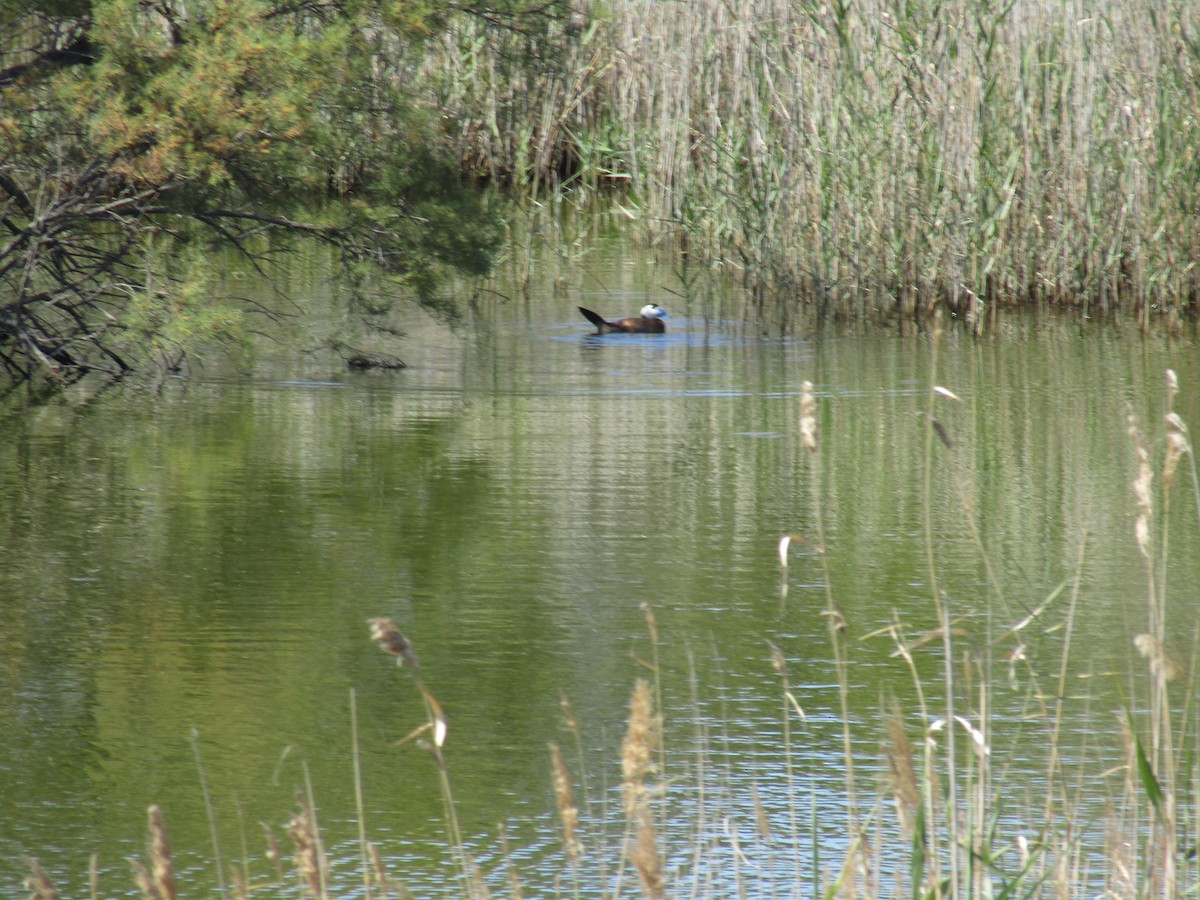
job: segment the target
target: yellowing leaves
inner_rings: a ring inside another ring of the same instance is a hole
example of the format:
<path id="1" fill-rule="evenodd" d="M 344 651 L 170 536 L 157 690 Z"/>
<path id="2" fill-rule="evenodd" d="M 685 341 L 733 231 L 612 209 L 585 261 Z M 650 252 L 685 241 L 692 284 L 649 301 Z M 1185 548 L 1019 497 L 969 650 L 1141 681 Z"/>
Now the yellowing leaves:
<path id="1" fill-rule="evenodd" d="M 302 144 L 316 134 L 321 115 L 320 92 L 338 79 L 312 79 L 305 65 L 317 55 L 325 62 L 340 55 L 325 44 L 342 40 L 346 32 L 332 28 L 304 36 L 283 20 L 267 19 L 259 3 L 209 2 L 189 7 L 192 18 L 180 17 L 171 22 L 123 0 L 106 5 L 100 19 L 111 42 L 128 39 L 82 80 L 78 95 L 102 98 L 90 117 L 93 136 L 102 149 L 119 160 L 117 166 L 124 176 L 140 181 L 200 179 L 211 185 L 229 184 L 269 163 L 287 168 L 287 160 L 270 160 L 282 144 Z M 311 90 L 307 98 L 296 93 L 299 83 Z M 301 150 L 287 146 L 285 154 Z M 176 41 L 163 39 L 174 32 Z"/>

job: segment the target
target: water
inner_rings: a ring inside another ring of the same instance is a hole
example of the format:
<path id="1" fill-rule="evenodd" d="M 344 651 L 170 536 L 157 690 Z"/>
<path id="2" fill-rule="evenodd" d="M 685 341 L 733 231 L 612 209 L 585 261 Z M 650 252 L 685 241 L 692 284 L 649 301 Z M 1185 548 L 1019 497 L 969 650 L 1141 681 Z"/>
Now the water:
<path id="1" fill-rule="evenodd" d="M 840 712 L 826 621 L 817 511 L 823 523 L 832 591 L 848 623 L 851 710 L 865 796 L 878 793 L 881 698 L 897 695 L 915 741 L 922 734 L 911 677 L 882 628 L 898 620 L 912 637 L 935 625 L 923 542 L 925 411 L 932 379 L 963 399 L 937 403 L 953 449 L 934 443 L 933 529 L 939 584 L 970 641 L 1018 621 L 1080 572 L 1070 691 L 1094 700 L 1065 723 L 1071 758 L 1097 773 L 1112 759 L 1116 686 L 1142 692 L 1130 637 L 1147 628 L 1145 569 L 1133 543 L 1129 414 L 1160 444 L 1164 369 L 1175 367 L 1183 389 L 1175 407 L 1190 424 L 1200 423 L 1200 374 L 1195 339 L 1146 338 L 1109 327 L 1013 317 L 997 340 L 974 340 L 951 327 L 935 360 L 927 334 L 889 327 L 834 329 L 780 339 L 688 309 L 670 275 L 647 261 L 597 258 L 567 295 L 483 301 L 466 329 L 410 317 L 403 372 L 348 372 L 332 354 L 297 354 L 310 335 L 263 347 L 253 363 L 214 363 L 156 389 L 134 384 L 6 416 L 0 438 L 0 892 L 15 893 L 33 854 L 63 890 L 83 894 L 89 855 L 98 853 L 104 892 L 133 894 L 127 858 L 143 853 L 146 806 L 160 803 L 189 897 L 206 895 L 218 881 L 201 779 L 210 791 L 224 863 L 250 855 L 256 878 L 265 877 L 260 820 L 282 835 L 298 790 L 313 789 L 339 872 L 353 891 L 357 855 L 350 698 L 356 698 L 366 826 L 395 875 L 423 896 L 452 889 L 435 767 L 415 744 L 395 745 L 423 720 L 412 680 L 368 641 L 367 617 L 390 615 L 416 644 L 426 683 L 449 717 L 447 756 L 465 837 L 494 886 L 503 888 L 499 825 L 528 889 L 543 894 L 559 868 L 546 742 L 561 742 L 578 779 L 574 737 L 563 727 L 562 696 L 578 718 L 594 814 L 619 832 L 613 794 L 630 687 L 659 659 L 673 778 L 706 776 L 733 829 L 753 830 L 752 781 L 777 828 L 787 824 L 778 681 L 766 641 L 781 647 L 805 722 L 796 724 L 796 764 L 822 816 L 836 822 L 844 801 Z M 1183 651 L 1191 650 L 1198 521 L 1189 476 L 1171 510 L 1170 613 Z M 651 300 L 673 311 L 667 335 L 590 337 L 576 304 L 623 316 Z M 1031 664 L 1045 680 L 1057 675 L 1068 589 L 1026 633 Z M 1037 738 L 1027 671 L 995 663 L 1003 720 Z M 1041 740 L 1004 742 L 1005 762 L 1037 809 Z M 821 449 L 815 463 L 798 444 L 798 394 L 805 379 L 817 386 Z M 786 574 L 775 557 L 778 538 L 802 534 Z M 935 700 L 937 644 L 917 654 Z M 696 796 L 680 789 L 673 803 L 694 822 Z M 845 838 L 834 826 L 821 836 L 834 856 Z M 645 608 L 652 610 L 659 643 L 650 641 Z"/>

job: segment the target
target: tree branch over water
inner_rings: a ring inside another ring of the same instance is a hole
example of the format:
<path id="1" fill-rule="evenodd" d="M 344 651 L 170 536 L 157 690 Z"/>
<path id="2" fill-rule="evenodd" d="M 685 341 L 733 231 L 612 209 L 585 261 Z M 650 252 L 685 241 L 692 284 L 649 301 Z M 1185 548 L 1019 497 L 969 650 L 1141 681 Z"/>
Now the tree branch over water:
<path id="1" fill-rule="evenodd" d="M 347 271 L 370 265 L 423 302 L 433 303 L 448 273 L 486 273 L 499 231 L 479 196 L 463 183 L 440 121 L 406 95 L 405 76 L 422 52 L 420 35 L 439 23 L 429 8 L 406 6 L 402 22 L 388 3 L 123 3 L 94 1 L 57 3 L 52 13 L 25 3 L 0 9 L 0 369 L 12 384 L 44 376 L 66 383 L 94 371 L 117 377 L 148 362 L 173 370 L 190 350 L 212 340 L 239 340 L 243 306 L 222 296 L 220 259 L 231 250 L 265 273 L 282 250 L 313 242 L 330 247 Z"/>

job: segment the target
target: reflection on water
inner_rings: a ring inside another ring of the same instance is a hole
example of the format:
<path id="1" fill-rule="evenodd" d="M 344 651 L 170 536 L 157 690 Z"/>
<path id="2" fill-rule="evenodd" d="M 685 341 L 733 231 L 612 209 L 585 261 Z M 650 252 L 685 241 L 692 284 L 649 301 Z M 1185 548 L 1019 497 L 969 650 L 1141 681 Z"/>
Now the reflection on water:
<path id="1" fill-rule="evenodd" d="M 825 618 L 825 588 L 814 536 L 820 503 L 832 589 L 848 625 L 853 730 L 863 758 L 860 791 L 876 796 L 881 697 L 894 692 L 918 736 L 912 680 L 881 629 L 896 620 L 913 634 L 934 626 L 922 535 L 924 420 L 934 361 L 927 336 L 884 329 L 778 339 L 691 315 L 679 297 L 662 292 L 663 274 L 630 264 L 611 271 L 609 292 L 481 309 L 479 327 L 453 332 L 427 322 L 408 337 L 404 372 L 348 373 L 329 361 L 275 355 L 248 374 L 213 370 L 154 393 L 133 386 L 7 418 L 0 441 L 0 717 L 0 882 L 9 894 L 24 876 L 20 856 L 37 855 L 63 889 L 82 894 L 88 855 L 98 852 L 109 893 L 131 886 L 126 858 L 141 852 L 146 805 L 159 802 L 188 879 L 216 883 L 199 771 L 211 789 L 225 862 L 261 845 L 260 819 L 281 827 L 309 773 L 330 843 L 352 871 L 357 856 L 348 697 L 356 694 L 368 832 L 409 886 L 445 884 L 440 801 L 431 761 L 414 746 L 393 746 L 422 719 L 412 683 L 368 642 L 366 618 L 391 615 L 416 644 L 425 677 L 450 719 L 448 758 L 464 828 L 484 868 L 497 863 L 496 826 L 505 822 L 514 855 L 531 866 L 556 852 L 546 742 L 574 743 L 562 726 L 561 694 L 577 716 L 593 799 L 620 780 L 616 761 L 630 687 L 658 654 L 676 775 L 696 777 L 700 759 L 727 811 L 752 823 L 751 782 L 771 815 L 784 817 L 779 686 L 765 642 L 780 646 L 806 720 L 793 736 L 797 767 L 822 811 L 842 804 L 841 721 Z M 1130 669 L 1130 636 L 1145 629 L 1145 586 L 1132 535 L 1130 411 L 1153 438 L 1163 409 L 1162 370 L 1174 366 L 1184 389 L 1176 407 L 1187 422 L 1200 423 L 1200 368 L 1192 339 L 1177 343 L 1019 320 L 1000 341 L 973 341 L 952 328 L 938 354 L 936 379 L 964 400 L 937 408 L 954 450 L 936 449 L 933 524 L 939 583 L 965 633 L 992 634 L 1040 605 L 1080 568 L 1081 607 L 1071 690 L 1097 696 L 1087 718 L 1067 722 L 1072 754 L 1099 771 L 1111 739 L 1111 688 Z M 649 297 L 673 309 L 668 335 L 590 337 L 577 303 L 615 314 Z M 818 480 L 796 437 L 799 385 L 817 385 L 821 439 Z M 1064 606 L 1052 602 L 1025 650 L 1043 674 L 1056 673 Z M 1038 738 L 1025 672 L 1015 667 L 1002 718 Z M 1196 548 L 1196 516 L 1178 504 L 1172 546 Z M 783 592 L 775 545 L 783 533 L 804 535 L 793 554 Z M 1169 582 L 1194 582 L 1194 557 L 1180 549 Z M 933 685 L 940 662 L 933 646 L 917 661 Z M 660 645 L 651 646 L 642 604 L 653 609 Z M 1005 750 L 1010 771 L 1042 766 Z M 1180 591 L 1174 622 L 1195 617 Z M 845 835 L 826 835 L 834 856 Z"/>

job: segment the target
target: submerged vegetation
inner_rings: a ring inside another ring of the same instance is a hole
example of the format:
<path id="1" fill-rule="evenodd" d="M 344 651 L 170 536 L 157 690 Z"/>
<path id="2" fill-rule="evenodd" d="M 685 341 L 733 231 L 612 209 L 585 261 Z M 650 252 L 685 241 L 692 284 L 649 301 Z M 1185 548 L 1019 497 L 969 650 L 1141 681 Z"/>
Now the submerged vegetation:
<path id="1" fill-rule="evenodd" d="M 1199 723 L 1195 706 L 1200 648 L 1194 622 L 1170 619 L 1167 557 L 1193 549 L 1172 547 L 1170 520 L 1200 514 L 1200 486 L 1187 425 L 1174 409 L 1180 386 L 1168 370 L 1160 425 L 1129 421 L 1129 538 L 1145 565 L 1142 629 L 1129 648 L 1139 658 L 1116 709 L 1099 706 L 1073 682 L 1089 652 L 1075 638 L 1089 602 L 1082 576 L 1087 534 L 1062 585 L 1029 605 L 1007 594 L 970 505 L 977 485 L 963 483 L 954 453 L 962 420 L 959 396 L 938 382 L 936 362 L 925 390 L 923 433 L 927 613 L 908 613 L 872 633 L 843 614 L 844 593 L 825 560 L 840 549 L 822 526 L 825 497 L 822 422 L 837 421 L 822 411 L 811 385 L 803 385 L 797 421 L 803 452 L 794 475 L 813 511 L 811 534 L 779 541 L 784 596 L 791 555 L 802 548 L 819 571 L 832 669 L 826 685 L 797 685 L 788 673 L 796 648 L 764 642 L 761 665 L 778 679 L 778 717 L 759 724 L 758 738 L 773 758 L 753 779 L 731 783 L 709 734 L 715 723 L 697 707 L 690 748 L 668 741 L 658 621 L 646 605 L 646 676 L 635 680 L 613 776 L 588 771 L 580 726 L 567 696 L 560 697 L 566 741 L 550 743 L 547 768 L 559 839 L 557 851 L 534 861 L 506 846 L 483 867 L 476 844 L 462 830 L 445 746 L 472 736 L 455 732 L 423 674 L 413 645 L 389 618 L 370 619 L 370 637 L 404 669 L 396 677 L 416 687 L 423 715 L 396 728 L 410 769 L 438 782 L 446 853 L 455 875 L 437 893 L 476 900 L 502 890 L 510 896 L 679 897 L 895 897 L 1174 898 L 1194 895 L 1200 883 Z M 361 789 L 360 740 L 352 691 L 351 738 L 358 830 L 357 860 L 335 859 L 322 836 L 316 792 L 306 777 L 287 827 L 289 849 L 266 827 L 267 867 L 245 856 L 223 873 L 214 830 L 214 857 L 225 897 L 409 897 L 405 873 L 389 862 L 388 847 L 369 838 L 370 809 Z M 939 590 L 939 553 L 934 544 L 934 509 L 961 515 L 988 581 L 987 609 Z M 853 715 L 845 699 L 859 644 L 865 640 L 890 645 L 897 677 L 911 680 L 911 707 L 901 708 L 900 691 L 881 694 L 875 716 Z M 828 694 L 822 705 L 837 710 L 842 787 L 832 801 L 801 762 L 813 733 L 803 707 Z M 172 865 L 163 812 L 150 808 L 146 859 L 133 865 L 141 896 L 161 900 L 186 894 Z M 36 900 L 58 897 L 50 877 L 32 860 L 29 885 Z M 1086 721 L 1086 753 L 1068 731 Z M 762 764 L 742 748 L 731 764 Z"/>

